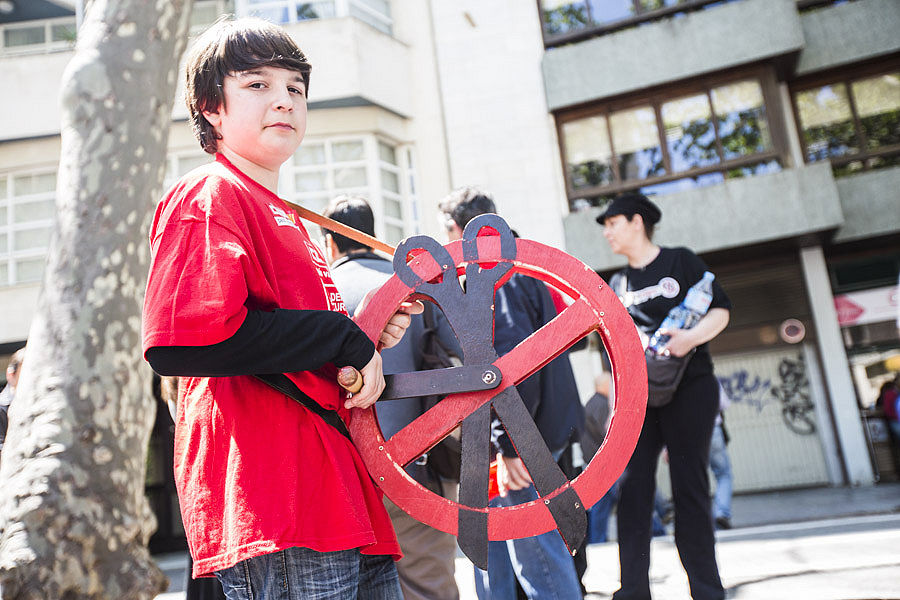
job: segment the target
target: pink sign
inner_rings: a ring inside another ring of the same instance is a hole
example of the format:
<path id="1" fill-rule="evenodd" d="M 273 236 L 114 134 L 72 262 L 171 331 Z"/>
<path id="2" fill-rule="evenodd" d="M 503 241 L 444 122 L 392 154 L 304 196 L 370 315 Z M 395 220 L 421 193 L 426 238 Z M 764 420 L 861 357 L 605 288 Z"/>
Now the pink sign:
<path id="1" fill-rule="evenodd" d="M 898 295 L 897 286 L 887 286 L 885 287 L 838 295 L 833 298 L 840 326 L 859 325 L 883 321 L 892 321 L 897 319 L 897 314 Z"/>

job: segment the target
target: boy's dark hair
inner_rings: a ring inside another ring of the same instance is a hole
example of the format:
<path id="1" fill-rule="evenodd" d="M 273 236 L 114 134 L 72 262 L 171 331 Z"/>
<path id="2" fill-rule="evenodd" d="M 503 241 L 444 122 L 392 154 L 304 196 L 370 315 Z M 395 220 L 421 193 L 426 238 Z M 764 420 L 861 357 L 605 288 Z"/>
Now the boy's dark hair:
<path id="1" fill-rule="evenodd" d="M 223 83 L 226 76 L 233 73 L 266 66 L 279 67 L 299 72 L 308 92 L 311 66 L 303 53 L 287 32 L 279 26 L 258 18 L 243 18 L 236 20 L 224 16 L 207 29 L 193 44 L 188 55 L 186 70 L 185 100 L 191 116 L 192 128 L 204 151 L 213 155 L 217 150 L 217 141 L 219 137 L 210 123 L 202 116 L 203 111 L 215 111 L 224 105 Z"/>
<path id="2" fill-rule="evenodd" d="M 338 222 L 351 227 L 374 237 L 374 217 L 371 207 L 365 199 L 359 196 L 341 195 L 333 199 L 323 213 L 323 215 Z M 355 250 L 372 250 L 368 246 L 322 227 L 322 235 L 331 235 L 339 251 L 345 253 Z"/>
<path id="3" fill-rule="evenodd" d="M 475 217 L 482 214 L 497 212 L 495 203 L 489 193 L 471 186 L 465 186 L 454 190 L 439 203 L 439 209 L 453 221 L 460 229 L 464 229 L 467 224 Z"/>

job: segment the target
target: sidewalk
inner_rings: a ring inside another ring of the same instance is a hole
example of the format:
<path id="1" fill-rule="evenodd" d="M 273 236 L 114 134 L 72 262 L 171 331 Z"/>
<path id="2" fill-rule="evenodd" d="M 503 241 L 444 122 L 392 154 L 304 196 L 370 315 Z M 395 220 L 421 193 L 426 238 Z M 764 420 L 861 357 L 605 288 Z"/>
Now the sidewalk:
<path id="1" fill-rule="evenodd" d="M 900 513 L 900 483 L 882 483 L 871 486 L 852 488 L 845 487 L 831 488 L 815 488 L 734 496 L 732 504 L 732 524 L 736 528 L 853 516 L 876 514 Z"/>
<path id="2" fill-rule="evenodd" d="M 818 488 L 740 495 L 733 498 L 733 530 L 718 532 L 720 562 L 723 567 L 723 580 L 727 586 L 744 586 L 744 594 L 734 598 L 762 598 L 767 596 L 748 595 L 748 584 L 775 578 L 783 588 L 795 579 L 798 586 L 807 585 L 801 578 L 814 576 L 827 579 L 829 569 L 846 578 L 848 570 L 859 570 L 863 565 L 871 568 L 872 581 L 895 580 L 900 589 L 900 578 L 888 574 L 897 572 L 900 555 L 895 549 L 900 541 L 900 483 L 884 483 L 873 486 L 854 488 Z M 687 597 L 686 585 L 671 535 L 654 540 L 652 574 L 656 596 L 671 589 L 675 597 Z M 585 579 L 589 591 L 597 592 L 591 598 L 606 598 L 617 587 L 618 567 L 616 543 L 590 545 L 588 549 L 588 572 Z M 184 600 L 186 554 L 178 553 L 154 557 L 171 581 L 169 592 L 158 596 L 156 600 Z M 826 571 L 811 571 L 809 555 L 815 550 L 797 551 L 797 538 L 814 539 L 813 548 L 821 553 L 833 547 L 843 560 L 821 559 Z M 472 565 L 465 557 L 459 557 L 456 567 L 461 600 L 475 600 Z M 868 532 L 875 530 L 890 536 L 880 543 L 890 549 L 879 554 Z M 893 595 L 869 596 L 900 598 L 899 588 Z M 833 598 L 849 597 L 842 591 Z M 753 572 L 746 571 L 745 565 L 752 564 Z M 841 582 L 835 574 L 835 587 Z M 614 537 L 615 527 L 611 524 L 610 530 Z"/>

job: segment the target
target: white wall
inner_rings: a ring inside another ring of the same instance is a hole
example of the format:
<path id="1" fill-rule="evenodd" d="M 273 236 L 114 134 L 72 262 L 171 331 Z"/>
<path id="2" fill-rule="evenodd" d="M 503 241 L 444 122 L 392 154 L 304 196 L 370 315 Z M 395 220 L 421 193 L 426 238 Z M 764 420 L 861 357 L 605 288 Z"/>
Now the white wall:
<path id="1" fill-rule="evenodd" d="M 568 211 L 553 119 L 547 111 L 541 72 L 543 48 L 536 3 L 507 0 L 492 2 L 462 0 L 455 2 L 432 2 L 433 17 L 441 87 L 443 92 L 452 181 L 453 187 L 470 184 L 481 186 L 493 192 L 500 212 L 520 235 L 562 248 L 564 244 L 562 217 Z"/>
<path id="2" fill-rule="evenodd" d="M 25 284 L 9 287 L 0 287 L 0 306 L 3 312 L 3 317 L 0 321 L 0 343 L 15 342 L 26 340 L 34 314 L 40 289 L 40 283 Z"/>
<path id="3" fill-rule="evenodd" d="M 0 95 L 0 140 L 7 140 L 59 133 L 60 129 L 59 85 L 63 72 L 73 53 L 68 51 L 42 54 L 4 57 L 0 59 L 0 87 L 3 91 Z"/>

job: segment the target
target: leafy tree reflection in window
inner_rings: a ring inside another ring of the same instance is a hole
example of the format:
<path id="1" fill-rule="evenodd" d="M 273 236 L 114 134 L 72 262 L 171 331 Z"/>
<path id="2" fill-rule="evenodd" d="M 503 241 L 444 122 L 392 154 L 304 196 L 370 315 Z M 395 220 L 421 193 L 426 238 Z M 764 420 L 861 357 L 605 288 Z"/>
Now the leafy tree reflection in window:
<path id="1" fill-rule="evenodd" d="M 851 84 L 852 93 L 856 103 L 862 127 L 867 143 L 867 148 L 874 149 L 890 145 L 900 144 L 900 73 L 856 81 Z"/>
<path id="2" fill-rule="evenodd" d="M 601 185 L 607 185 L 613 182 L 612 167 L 612 158 L 605 116 L 598 116 L 565 123 L 563 127 L 563 136 L 565 140 L 567 170 L 574 189 L 579 189 Z"/>
<path id="3" fill-rule="evenodd" d="M 797 100 L 800 119 L 803 129 L 803 136 L 806 147 L 806 157 L 808 161 L 817 161 L 832 157 L 855 153 L 859 151 L 853 119 L 845 84 L 828 85 L 798 93 Z"/>
<path id="4" fill-rule="evenodd" d="M 708 96 L 704 93 L 683 98 L 662 104 L 662 113 L 665 130 L 665 136 L 673 171 L 677 172 L 718 162 L 719 158 L 716 146 L 716 137 L 711 115 L 711 110 Z"/>
<path id="5" fill-rule="evenodd" d="M 584 29 L 592 23 L 588 11 L 588 5 L 584 2 L 575 2 L 569 3 L 564 0 L 544 0 L 543 4 L 544 30 L 547 35 L 557 35 Z"/>
<path id="6" fill-rule="evenodd" d="M 781 169 L 773 147 L 761 85 L 757 79 L 747 79 L 713 87 L 672 99 L 655 99 L 648 104 L 563 122 L 562 131 L 567 172 L 572 191 L 600 195 L 644 187 L 656 192 L 668 192 L 718 183 L 727 178 L 767 173 Z M 663 130 L 658 125 L 657 110 L 661 118 Z"/>
<path id="7" fill-rule="evenodd" d="M 724 160 L 766 151 L 772 147 L 761 86 L 755 81 L 744 81 L 711 89 L 713 108 L 718 120 L 719 135 L 722 141 Z"/>
<path id="8" fill-rule="evenodd" d="M 688 0 L 541 0 L 544 34 L 550 37 L 558 36 L 615 24 L 646 14 L 682 4 Z"/>
<path id="9" fill-rule="evenodd" d="M 621 180 L 644 179 L 652 176 L 665 174 L 657 124 L 653 108 L 649 106 L 615 112 L 610 115 L 613 144 L 617 155 L 619 172 Z"/>
<path id="10" fill-rule="evenodd" d="M 795 94 L 798 116 L 807 162 L 830 159 L 836 175 L 843 175 L 864 169 L 880 168 L 900 164 L 900 73 L 886 73 L 877 76 L 830 83 L 802 90 Z"/>

